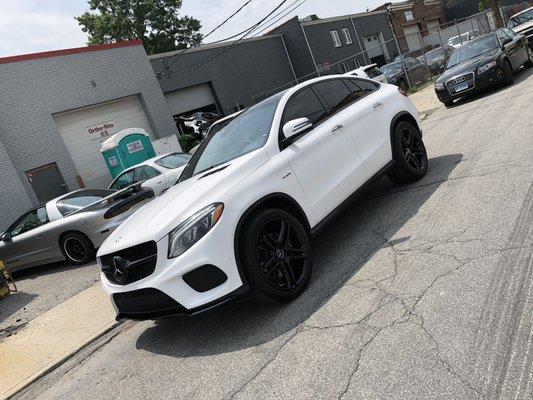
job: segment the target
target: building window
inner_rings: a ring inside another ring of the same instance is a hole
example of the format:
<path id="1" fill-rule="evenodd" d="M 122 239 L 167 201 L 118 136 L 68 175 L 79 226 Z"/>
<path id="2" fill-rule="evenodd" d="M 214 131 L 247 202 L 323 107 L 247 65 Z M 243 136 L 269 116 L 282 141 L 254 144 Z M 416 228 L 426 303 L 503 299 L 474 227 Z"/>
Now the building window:
<path id="1" fill-rule="evenodd" d="M 331 36 L 335 47 L 341 47 L 342 45 L 339 35 L 338 31 L 336 30 L 334 31 L 330 31 Z"/>
<path id="2" fill-rule="evenodd" d="M 405 15 L 406 21 L 414 21 L 414 19 L 413 12 L 411 11 L 405 11 Z"/>
<path id="3" fill-rule="evenodd" d="M 343 30 L 342 28 L 343 35 L 344 33 L 345 41 L 346 45 L 349 45 L 353 43 L 350 32 L 348 28 L 344 28 Z"/>
<path id="4" fill-rule="evenodd" d="M 340 72 L 342 73 L 346 73 L 350 72 L 350 66 L 348 62 L 342 62 L 340 65 Z"/>

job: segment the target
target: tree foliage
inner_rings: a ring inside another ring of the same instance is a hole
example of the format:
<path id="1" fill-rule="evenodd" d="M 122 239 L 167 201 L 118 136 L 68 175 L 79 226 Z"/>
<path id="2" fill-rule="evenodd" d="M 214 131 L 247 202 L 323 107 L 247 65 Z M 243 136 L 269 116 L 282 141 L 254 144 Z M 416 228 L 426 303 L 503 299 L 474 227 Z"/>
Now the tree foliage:
<path id="1" fill-rule="evenodd" d="M 182 5 L 182 0 L 87 0 L 90 10 L 75 18 L 82 27 L 83 31 L 89 34 L 89 45 L 112 43 L 118 41 L 130 40 L 138 38 L 143 40 L 144 46 L 148 54 L 153 54 L 181 49 L 194 45 L 201 44 L 202 36 L 199 32 L 201 25 L 200 21 L 192 17 L 179 15 L 179 11 Z"/>
<path id="2" fill-rule="evenodd" d="M 494 16 L 496 27 L 499 28 L 503 27 L 503 19 L 500 10 L 500 4 L 499 0 L 480 0 L 479 5 L 481 10 L 488 9 L 489 7 L 492 11 Z"/>

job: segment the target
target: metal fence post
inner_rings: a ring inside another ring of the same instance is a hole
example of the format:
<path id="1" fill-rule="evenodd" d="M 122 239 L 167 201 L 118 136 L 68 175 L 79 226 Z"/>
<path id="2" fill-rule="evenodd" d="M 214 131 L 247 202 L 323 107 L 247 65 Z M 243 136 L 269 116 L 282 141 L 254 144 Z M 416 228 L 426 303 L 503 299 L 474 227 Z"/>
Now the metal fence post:
<path id="1" fill-rule="evenodd" d="M 418 31 L 418 35 L 421 46 L 421 47 L 423 54 L 425 64 L 428 75 L 428 79 L 431 75 L 431 72 L 429 68 L 428 62 L 426 54 L 425 47 L 420 31 Z"/>
<path id="2" fill-rule="evenodd" d="M 456 30 L 457 30 L 461 45 L 463 44 L 463 42 L 461 34 L 457 21 L 455 19 L 455 24 Z"/>

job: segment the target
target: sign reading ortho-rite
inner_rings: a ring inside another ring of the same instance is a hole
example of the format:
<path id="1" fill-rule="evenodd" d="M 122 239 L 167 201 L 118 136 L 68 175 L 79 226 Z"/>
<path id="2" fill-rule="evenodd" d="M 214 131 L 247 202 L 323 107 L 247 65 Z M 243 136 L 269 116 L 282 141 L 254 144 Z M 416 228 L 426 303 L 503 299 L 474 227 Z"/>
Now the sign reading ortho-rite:
<path id="1" fill-rule="evenodd" d="M 115 125 L 114 121 L 109 121 L 105 122 L 99 123 L 98 124 L 91 126 L 87 127 L 87 133 L 91 135 L 91 136 L 106 137 L 111 135 L 116 132 L 115 131 Z"/>
<path id="2" fill-rule="evenodd" d="M 128 151 L 130 154 L 138 152 L 143 150 L 144 149 L 143 145 L 141 141 L 135 141 L 127 144 Z"/>

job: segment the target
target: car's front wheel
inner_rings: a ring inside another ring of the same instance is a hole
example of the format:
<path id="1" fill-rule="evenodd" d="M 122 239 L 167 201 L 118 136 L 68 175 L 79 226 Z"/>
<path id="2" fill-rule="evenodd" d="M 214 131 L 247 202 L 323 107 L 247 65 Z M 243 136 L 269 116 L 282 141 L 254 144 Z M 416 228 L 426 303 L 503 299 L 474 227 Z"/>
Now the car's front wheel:
<path id="1" fill-rule="evenodd" d="M 94 258 L 96 253 L 93 245 L 90 239 L 82 233 L 76 232 L 68 232 L 62 236 L 59 243 L 62 254 L 67 262 L 72 265 L 82 265 L 86 264 Z"/>
<path id="2" fill-rule="evenodd" d="M 284 302 L 293 300 L 304 291 L 309 282 L 312 269 L 312 260 L 309 237 L 307 231 L 298 220 L 291 214 L 281 209 L 265 209 L 248 219 L 243 226 L 239 244 L 241 263 L 246 279 L 253 293 L 262 300 L 273 302 Z"/>
<path id="3" fill-rule="evenodd" d="M 394 128 L 392 140 L 394 164 L 388 173 L 388 177 L 394 182 L 399 183 L 410 183 L 421 179 L 426 175 L 428 167 L 428 159 L 426 149 L 419 131 L 412 123 L 405 121 L 400 121 Z"/>

